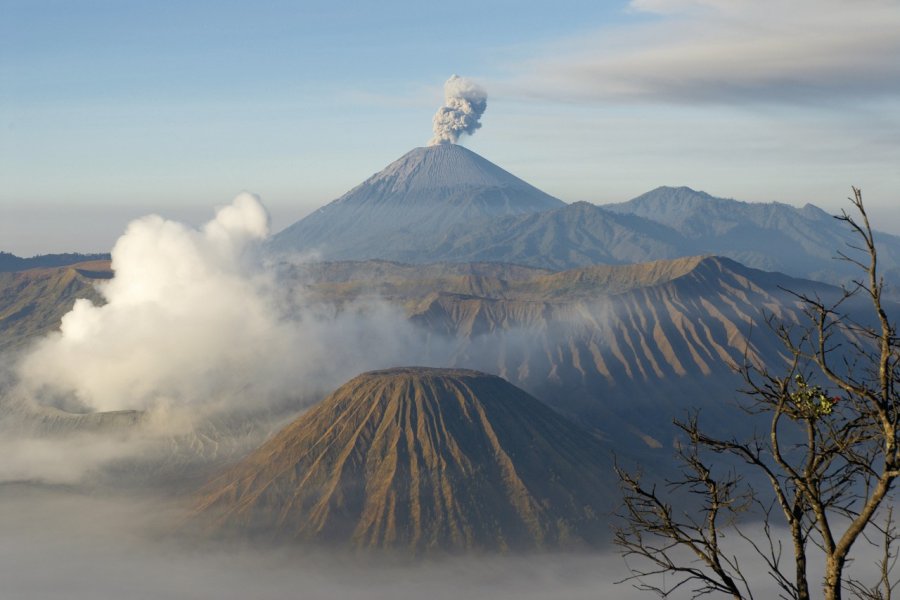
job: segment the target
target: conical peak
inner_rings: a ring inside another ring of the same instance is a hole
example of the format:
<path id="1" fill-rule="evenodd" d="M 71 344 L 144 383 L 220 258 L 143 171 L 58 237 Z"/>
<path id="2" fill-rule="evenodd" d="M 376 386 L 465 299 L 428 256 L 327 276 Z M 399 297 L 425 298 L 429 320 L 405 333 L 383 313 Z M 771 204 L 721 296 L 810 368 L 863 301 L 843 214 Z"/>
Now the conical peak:
<path id="1" fill-rule="evenodd" d="M 588 433 L 565 420 L 530 395 L 498 377 L 468 370 L 405 367 L 365 373 L 352 379 L 210 485 L 198 499 L 198 508 L 216 529 L 269 532 L 278 539 L 316 541 L 352 546 L 402 549 L 418 553 L 451 550 L 568 547 L 597 543 L 606 533 L 606 523 L 600 516 L 609 505 L 604 478 L 611 470 L 605 446 Z"/>
<path id="2" fill-rule="evenodd" d="M 453 227 L 497 217 L 544 211 L 565 206 L 562 201 L 543 192 L 473 152 L 455 144 L 440 144 L 435 146 L 415 148 L 334 201 L 314 212 L 275 236 L 270 247 L 280 253 L 312 250 L 329 259 L 357 259 L 384 258 L 408 262 L 414 256 L 420 257 L 430 250 L 435 240 L 445 236 Z"/>
<path id="3" fill-rule="evenodd" d="M 363 407 L 370 412 L 377 404 L 383 409 L 391 403 L 409 404 L 422 403 L 433 406 L 437 412 L 483 403 L 482 393 L 489 390 L 492 399 L 500 398 L 500 402 L 518 402 L 520 391 L 502 378 L 473 370 L 420 367 L 399 367 L 369 372 L 359 375 L 336 390 L 322 403 L 320 410 L 327 413 L 338 407 L 343 412 L 352 406 Z M 369 413 L 370 418 L 380 418 L 378 410 Z"/>
<path id="4" fill-rule="evenodd" d="M 411 366 L 405 366 L 373 371 L 360 374 L 351 380 L 348 384 L 358 381 L 381 381 L 385 382 L 436 379 L 441 379 L 445 380 L 456 379 L 503 380 L 497 376 L 470 369 L 462 369 L 427 367 Z"/>
<path id="5" fill-rule="evenodd" d="M 472 151 L 456 144 L 440 144 L 431 146 L 415 148 L 392 163 L 362 185 L 373 184 L 390 179 L 392 188 L 409 192 L 423 191 L 434 188 L 449 187 L 457 188 L 462 187 L 512 188 L 536 190 L 529 184 Z"/>

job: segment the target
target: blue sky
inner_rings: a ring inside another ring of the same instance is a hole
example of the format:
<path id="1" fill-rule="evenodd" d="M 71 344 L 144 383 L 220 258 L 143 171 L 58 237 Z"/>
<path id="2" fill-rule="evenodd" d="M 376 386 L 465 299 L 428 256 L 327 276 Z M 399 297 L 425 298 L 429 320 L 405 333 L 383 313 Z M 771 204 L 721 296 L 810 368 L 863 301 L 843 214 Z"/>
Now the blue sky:
<path id="1" fill-rule="evenodd" d="M 882 229 L 900 232 L 900 0 L 797 0 L 786 7 L 772 0 L 707 0 L 407 2 L 230 1 L 0 0 L 0 249 L 20 253 L 107 250 L 130 218 L 152 211 L 198 223 L 244 189 L 262 195 L 277 230 L 337 196 L 429 137 L 431 116 L 441 103 L 441 85 L 453 72 L 477 80 L 490 94 L 482 129 L 463 144 L 565 201 L 623 201 L 659 185 L 686 185 L 718 195 L 753 201 L 811 202 L 837 211 L 852 184 L 862 187 Z"/>

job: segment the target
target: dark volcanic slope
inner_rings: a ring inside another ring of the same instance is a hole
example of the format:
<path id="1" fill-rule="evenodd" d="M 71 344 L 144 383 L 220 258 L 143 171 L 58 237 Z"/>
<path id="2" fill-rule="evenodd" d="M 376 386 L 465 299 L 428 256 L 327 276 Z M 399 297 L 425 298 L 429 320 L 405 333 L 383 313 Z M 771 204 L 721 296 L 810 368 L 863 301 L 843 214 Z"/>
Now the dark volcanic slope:
<path id="1" fill-rule="evenodd" d="M 605 511 L 611 507 L 609 450 L 589 434 L 565 420 L 534 398 L 500 378 L 474 371 L 418 368 L 399 368 L 367 373 L 354 378 L 207 487 L 198 502 L 202 518 L 211 519 L 218 528 L 261 530 L 287 540 L 323 541 L 345 546 L 391 548 L 419 552 L 473 549 L 532 549 L 597 543 L 606 533 Z"/>
<path id="2" fill-rule="evenodd" d="M 546 210 L 563 206 L 561 201 L 539 190 L 478 155 L 458 145 L 443 144 L 424 148 L 416 148 L 338 199 L 323 207 L 274 236 L 270 248 L 281 253 L 313 251 L 330 260 L 378 258 L 415 261 L 423 249 L 433 245 L 435 236 L 443 235 L 453 225 L 498 217 Z"/>
<path id="3" fill-rule="evenodd" d="M 636 216 L 611 212 L 586 202 L 579 202 L 542 212 L 494 219 L 484 223 L 472 223 L 452 229 L 435 248 L 424 249 L 419 260 L 452 261 L 487 261 L 506 262 L 551 269 L 567 269 L 595 264 L 623 264 L 673 258 L 695 254 L 693 244 L 676 231 L 654 221 Z"/>
<path id="4" fill-rule="evenodd" d="M 597 264 L 623 264 L 706 254 L 713 254 L 734 259 L 750 267 L 833 283 L 846 282 L 860 273 L 850 263 L 833 260 L 838 251 L 851 252 L 849 244 L 859 244 L 848 226 L 812 204 L 799 208 L 779 203 L 750 203 L 718 198 L 686 188 L 661 187 L 626 203 L 598 206 L 581 202 L 537 213 L 504 217 L 452 228 L 436 244 L 423 248 L 416 261 L 497 261 L 558 270 Z M 900 280 L 900 237 L 878 233 L 880 266 L 890 285 L 895 288 Z"/>
<path id="5" fill-rule="evenodd" d="M 472 153 L 455 145 L 414 150 L 352 191 L 276 236 L 271 247 L 283 251 L 317 251 L 328 260 L 379 258 L 413 263 L 434 262 L 504 262 L 539 268 L 562 270 L 597 264 L 627 264 L 707 254 L 729 257 L 748 266 L 831 283 L 846 283 L 859 274 L 851 263 L 833 260 L 838 251 L 851 252 L 848 245 L 858 243 L 848 226 L 812 204 L 799 208 L 780 203 L 750 203 L 716 197 L 684 187 L 661 187 L 625 203 L 597 206 L 583 202 L 565 205 Z M 900 283 L 900 236 L 878 233 L 880 266 L 893 296 Z"/>
<path id="6" fill-rule="evenodd" d="M 780 203 L 752 203 L 720 198 L 685 187 L 660 187 L 625 203 L 605 205 L 606 210 L 648 219 L 672 228 L 689 240 L 696 253 L 711 253 L 729 257 L 751 267 L 836 283 L 860 274 L 850 263 L 832 260 L 838 251 L 849 252 L 848 244 L 860 245 L 848 227 L 812 204 L 799 208 Z M 900 280 L 900 237 L 879 232 L 876 239 L 880 242 L 879 257 L 882 271 L 892 282 Z"/>

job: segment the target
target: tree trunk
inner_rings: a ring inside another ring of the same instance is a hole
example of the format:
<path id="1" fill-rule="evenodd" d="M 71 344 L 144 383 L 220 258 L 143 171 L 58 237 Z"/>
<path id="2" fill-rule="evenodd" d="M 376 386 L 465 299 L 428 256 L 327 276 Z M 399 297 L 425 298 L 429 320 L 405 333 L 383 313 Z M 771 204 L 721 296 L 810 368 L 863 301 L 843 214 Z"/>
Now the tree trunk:
<path id="1" fill-rule="evenodd" d="M 843 557 L 838 558 L 831 556 L 826 559 L 826 567 L 824 591 L 824 596 L 825 600 L 841 600 L 842 596 L 841 583 L 842 585 L 842 574 L 845 561 Z"/>
<path id="2" fill-rule="evenodd" d="M 807 570 L 805 550 L 801 549 L 799 553 L 795 555 L 796 557 L 796 576 L 795 583 L 797 590 L 797 600 L 810 600 L 811 598 L 808 585 L 806 569 Z"/>

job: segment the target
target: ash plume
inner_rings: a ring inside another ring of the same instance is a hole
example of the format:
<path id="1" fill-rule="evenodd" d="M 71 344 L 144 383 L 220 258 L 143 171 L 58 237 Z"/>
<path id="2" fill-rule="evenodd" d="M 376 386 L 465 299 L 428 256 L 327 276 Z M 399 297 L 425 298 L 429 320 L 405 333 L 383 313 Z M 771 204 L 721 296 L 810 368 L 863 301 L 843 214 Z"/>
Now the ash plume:
<path id="1" fill-rule="evenodd" d="M 445 104 L 438 110 L 433 119 L 433 136 L 428 145 L 449 144 L 456 143 L 462 134 L 472 134 L 481 127 L 480 118 L 486 109 L 487 103 L 487 95 L 485 90 L 470 80 L 453 74 L 444 84 Z"/>

